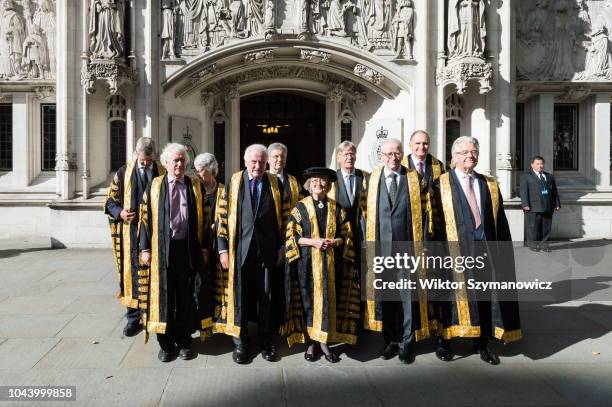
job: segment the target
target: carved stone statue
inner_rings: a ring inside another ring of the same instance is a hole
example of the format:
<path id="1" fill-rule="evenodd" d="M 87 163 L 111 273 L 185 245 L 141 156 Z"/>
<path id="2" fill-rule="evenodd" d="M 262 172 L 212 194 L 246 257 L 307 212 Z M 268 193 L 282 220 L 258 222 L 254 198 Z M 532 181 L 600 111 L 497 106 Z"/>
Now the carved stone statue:
<path id="1" fill-rule="evenodd" d="M 450 0 L 448 12 L 448 44 L 449 58 L 474 57 L 482 58 L 485 49 L 486 26 L 485 9 L 485 5 L 483 0 Z"/>
<path id="2" fill-rule="evenodd" d="M 610 67 L 610 58 L 608 40 L 609 42 L 608 31 L 603 23 L 599 23 L 590 35 L 591 39 L 591 43 L 587 49 L 587 55 L 585 71 L 579 74 L 577 79 L 582 80 L 587 80 L 599 77 L 605 79 L 609 79 L 612 75 Z"/>
<path id="3" fill-rule="evenodd" d="M 48 53 L 48 74 L 45 75 L 46 78 L 54 78 L 56 73 L 56 57 L 55 53 L 56 33 L 56 22 L 55 18 L 54 5 L 51 0 L 39 0 L 38 8 L 36 10 L 33 17 L 33 27 L 40 27 L 40 32 L 45 42 L 45 46 Z"/>
<path id="4" fill-rule="evenodd" d="M 248 0 L 247 8 L 248 30 L 248 37 L 255 37 L 262 36 L 264 32 L 264 20 L 263 16 L 264 12 L 264 0 Z"/>
<path id="5" fill-rule="evenodd" d="M 246 14 L 245 7 L 242 0 L 232 0 L 229 7 L 231 12 L 232 19 L 230 24 L 231 30 L 231 34 L 233 37 L 242 38 L 246 37 L 247 33 L 247 19 Z"/>
<path id="6" fill-rule="evenodd" d="M 196 48 L 198 46 L 199 24 L 203 12 L 204 4 L 203 0 L 180 0 L 179 7 L 179 14 L 178 25 L 179 27 L 177 31 L 180 35 L 181 44 L 181 48 L 186 49 Z"/>
<path id="7" fill-rule="evenodd" d="M 276 0 L 266 0 L 266 5 L 265 9 L 264 22 L 266 33 L 267 36 L 272 35 L 276 33 Z"/>
<path id="8" fill-rule="evenodd" d="M 400 0 L 397 10 L 392 22 L 393 32 L 393 46 L 395 53 L 396 59 L 414 59 L 413 53 L 414 31 L 414 5 L 412 0 Z"/>
<path id="9" fill-rule="evenodd" d="M 313 5 L 313 1 L 317 0 L 300 0 L 300 32 L 301 36 L 306 36 L 312 32 L 313 23 L 312 19 L 315 17 L 312 13 Z"/>
<path id="10" fill-rule="evenodd" d="M 175 10 L 179 8 L 175 0 L 162 0 L 162 30 L 161 34 L 162 48 L 162 59 L 176 59 L 175 48 Z"/>
<path id="11" fill-rule="evenodd" d="M 22 71 L 21 67 L 22 63 L 23 46 L 26 36 L 26 28 L 23 19 L 17 12 L 16 5 L 13 0 L 3 0 L 1 4 L 0 13 L 0 78 L 17 78 L 22 75 Z"/>
<path id="12" fill-rule="evenodd" d="M 49 64 L 48 51 L 46 46 L 46 42 L 43 37 L 41 30 L 39 26 L 33 26 L 32 30 L 26 38 L 23 44 L 23 68 L 28 77 L 45 79 L 49 71 Z"/>
<path id="13" fill-rule="evenodd" d="M 376 43 L 378 39 L 388 39 L 391 19 L 391 0 L 372 0 L 371 2 L 369 15 L 370 35 L 370 39 Z"/>
<path id="14" fill-rule="evenodd" d="M 89 26 L 90 48 L 93 59 L 118 59 L 124 57 L 125 47 L 124 21 L 125 15 L 125 7 L 124 0 L 91 0 L 89 10 Z"/>
<path id="15" fill-rule="evenodd" d="M 328 14 L 327 29 L 327 34 L 329 35 L 345 37 L 347 34 L 345 30 L 345 23 L 344 14 L 346 10 L 342 4 L 341 0 L 331 0 Z"/>

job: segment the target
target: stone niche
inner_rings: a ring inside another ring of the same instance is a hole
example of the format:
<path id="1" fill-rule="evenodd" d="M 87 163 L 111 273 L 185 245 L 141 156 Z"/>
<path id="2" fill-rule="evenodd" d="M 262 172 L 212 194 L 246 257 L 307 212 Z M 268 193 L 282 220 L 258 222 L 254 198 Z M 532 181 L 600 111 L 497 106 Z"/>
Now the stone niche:
<path id="1" fill-rule="evenodd" d="M 595 82 L 612 80 L 612 68 L 610 64 L 610 30 L 612 26 L 612 0 L 519 0 L 517 14 L 517 54 L 516 58 L 518 79 L 533 81 L 584 81 Z"/>

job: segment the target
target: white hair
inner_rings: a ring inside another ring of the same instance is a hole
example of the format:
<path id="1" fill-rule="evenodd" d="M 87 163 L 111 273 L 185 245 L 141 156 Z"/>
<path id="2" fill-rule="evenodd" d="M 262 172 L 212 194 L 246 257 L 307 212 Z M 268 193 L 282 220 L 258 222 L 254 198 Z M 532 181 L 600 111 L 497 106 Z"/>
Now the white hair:
<path id="1" fill-rule="evenodd" d="M 327 179 L 326 189 L 326 193 L 328 193 L 331 189 L 332 185 L 332 181 L 330 181 L 327 177 L 315 176 L 311 177 L 309 177 L 304 183 L 303 185 L 304 189 L 308 191 L 311 195 L 312 194 L 312 190 L 310 185 L 313 178 L 322 178 Z"/>
<path id="2" fill-rule="evenodd" d="M 350 141 L 346 140 L 342 142 L 337 146 L 337 151 L 338 153 L 343 152 L 347 150 L 352 149 L 353 151 L 357 151 L 357 148 L 355 144 Z"/>
<path id="3" fill-rule="evenodd" d="M 451 154 L 453 155 L 458 152 L 459 145 L 466 143 L 473 144 L 478 152 L 479 150 L 479 143 L 477 139 L 471 136 L 459 136 L 453 143 L 451 149 Z"/>
<path id="4" fill-rule="evenodd" d="M 215 156 L 213 154 L 206 152 L 199 155 L 195 157 L 194 162 L 194 166 L 196 170 L 205 169 L 210 172 L 213 176 L 217 176 L 218 172 L 218 163 Z"/>
<path id="5" fill-rule="evenodd" d="M 386 138 L 382 144 L 381 147 L 381 151 L 385 149 L 386 146 L 391 145 L 395 146 L 399 146 L 400 150 L 403 152 L 403 147 L 402 143 L 399 139 L 393 138 Z"/>
<path id="6" fill-rule="evenodd" d="M 263 153 L 264 157 L 263 156 L 264 160 L 267 160 L 268 156 L 267 149 L 263 144 L 253 144 L 248 146 L 245 150 L 243 158 L 246 161 L 251 153 L 259 152 Z"/>
<path id="7" fill-rule="evenodd" d="M 271 144 L 270 144 L 267 149 L 267 154 L 270 155 L 275 150 L 281 150 L 284 154 L 286 156 L 288 152 L 287 146 L 283 144 L 284 143 L 276 142 Z"/>
<path id="8" fill-rule="evenodd" d="M 136 143 L 135 150 L 135 154 L 141 153 L 148 157 L 156 155 L 156 148 L 155 141 L 149 137 L 143 136 L 138 139 Z"/>
<path id="9" fill-rule="evenodd" d="M 170 157 L 177 152 L 181 153 L 185 159 L 185 168 L 187 168 L 190 160 L 186 149 L 184 145 L 177 143 L 168 143 L 164 148 L 161 154 L 160 159 L 165 166 L 169 164 Z"/>

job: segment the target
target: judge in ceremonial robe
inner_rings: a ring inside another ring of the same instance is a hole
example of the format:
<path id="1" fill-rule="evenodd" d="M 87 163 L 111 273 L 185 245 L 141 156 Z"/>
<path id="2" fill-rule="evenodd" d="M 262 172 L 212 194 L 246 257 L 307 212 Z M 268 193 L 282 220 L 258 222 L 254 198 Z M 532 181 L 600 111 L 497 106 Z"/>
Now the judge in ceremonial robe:
<path id="1" fill-rule="evenodd" d="M 210 301 L 209 286 L 204 269 L 202 246 L 205 232 L 201 226 L 202 218 L 202 193 L 200 180 L 185 175 L 185 169 L 189 160 L 185 147 L 177 143 L 169 143 L 160 157 L 168 171 L 166 175 L 155 178 L 144 196 L 141 208 L 140 237 L 141 263 L 150 266 L 149 271 L 140 275 L 139 286 L 143 308 L 143 322 L 145 326 L 145 341 L 149 334 L 156 334 L 160 347 L 158 358 L 163 362 L 168 362 L 177 356 L 183 360 L 192 359 L 195 355 L 191 348 L 193 331 L 199 330 L 202 339 L 210 335 L 212 328 L 212 317 L 202 315 L 201 310 L 207 309 L 206 302 Z"/>
<path id="2" fill-rule="evenodd" d="M 423 251 L 423 211 L 421 200 L 419 179 L 416 171 L 402 166 L 403 149 L 400 140 L 389 138 L 384 141 L 381 150 L 384 167 L 376 169 L 371 175 L 368 189 L 366 238 L 368 245 L 366 252 L 366 299 L 365 328 L 383 333 L 384 347 L 381 357 L 388 360 L 398 354 L 401 362 L 409 364 L 415 361 L 415 342 L 430 337 L 426 292 L 419 288 L 415 290 L 403 289 L 396 295 L 374 289 L 373 256 L 393 257 L 397 255 L 421 255 Z M 421 279 L 425 278 L 423 268 L 419 267 L 412 274 L 403 269 L 392 268 L 385 275 L 388 281 L 398 282 L 411 277 Z"/>
<path id="3" fill-rule="evenodd" d="M 165 169 L 156 158 L 156 148 L 153 139 L 146 137 L 142 137 L 136 141 L 135 158 L 119 169 L 114 176 L 109 187 L 104 209 L 109 218 L 113 251 L 115 256 L 119 290 L 118 296 L 121 302 L 127 309 L 126 316 L 127 322 L 123 331 L 124 335 L 130 337 L 136 335 L 142 328 L 138 299 L 138 243 L 137 239 L 138 231 L 139 212 L 145 190 L 147 190 L 153 178 L 165 174 Z"/>
<path id="4" fill-rule="evenodd" d="M 265 172 L 267 157 L 267 148 L 259 143 L 247 147 L 244 154 L 245 170 L 233 174 L 226 188 L 225 199 L 220 206 L 221 211 L 220 224 L 217 236 L 220 260 L 224 269 L 228 270 L 227 279 L 222 280 L 223 293 L 220 312 L 214 324 L 214 331 L 224 333 L 233 337 L 235 348 L 232 356 L 234 361 L 240 365 L 249 361 L 248 325 L 249 319 L 257 321 L 259 342 L 263 359 L 273 362 L 277 356 L 276 348 L 273 342 L 275 331 L 272 301 L 278 275 L 278 268 L 284 260 L 284 229 L 288 212 L 288 207 L 282 198 L 282 193 L 277 176 Z"/>
<path id="5" fill-rule="evenodd" d="M 356 344 L 356 333 L 359 317 L 360 292 L 358 275 L 353 266 L 353 250 L 351 226 L 345 211 L 333 199 L 326 197 L 332 183 L 336 178 L 336 171 L 321 167 L 311 167 L 304 172 L 305 187 L 311 195 L 298 202 L 289 217 L 286 234 L 285 296 L 287 299 L 284 322 L 280 331 L 287 336 L 289 346 L 298 341 L 307 345 L 304 357 L 309 362 L 315 361 L 317 352 L 314 342 L 318 342 L 325 359 L 332 363 L 339 362 L 339 356 L 330 349 L 327 344 L 333 342 Z"/>
<path id="6" fill-rule="evenodd" d="M 479 144 L 477 138 L 461 136 L 452 144 L 452 158 L 455 168 L 441 176 L 435 190 L 440 208 L 438 240 L 447 241 L 448 252 L 452 258 L 484 256 L 485 260 L 483 268 L 471 267 L 449 270 L 448 279 L 457 282 L 466 282 L 471 278 L 481 281 L 515 281 L 514 258 L 509 226 L 504 210 L 502 197 L 496 181 L 475 171 L 479 156 Z M 494 290 L 479 294 L 465 285 L 448 293 L 449 300 L 442 303 L 441 317 L 438 321 L 439 342 L 436 354 L 439 359 L 449 362 L 453 357 L 450 339 L 458 337 L 473 338 L 475 352 L 487 363 L 495 365 L 500 363 L 499 357 L 488 346 L 489 337 L 493 337 L 505 342 L 516 341 L 522 337 L 516 292 L 508 291 L 502 294 Z"/>

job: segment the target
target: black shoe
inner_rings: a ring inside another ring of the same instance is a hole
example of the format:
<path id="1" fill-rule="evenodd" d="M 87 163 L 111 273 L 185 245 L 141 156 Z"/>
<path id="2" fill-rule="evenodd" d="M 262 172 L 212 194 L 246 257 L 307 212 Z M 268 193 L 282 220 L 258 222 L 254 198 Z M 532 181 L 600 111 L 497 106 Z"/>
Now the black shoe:
<path id="1" fill-rule="evenodd" d="M 233 361 L 238 364 L 243 364 L 247 363 L 248 359 L 248 354 L 247 349 L 243 346 L 238 345 L 235 349 L 232 354 Z"/>
<path id="2" fill-rule="evenodd" d="M 123 335 L 127 337 L 132 337 L 138 334 L 143 328 L 140 322 L 136 322 L 138 323 L 129 323 L 125 326 L 123 331 Z"/>
<path id="3" fill-rule="evenodd" d="M 181 348 L 179 352 L 178 357 L 183 360 L 189 360 L 194 358 L 195 356 L 195 352 L 190 348 Z"/>
<path id="4" fill-rule="evenodd" d="M 168 352 L 162 349 L 161 348 L 158 354 L 158 358 L 160 361 L 165 363 L 173 360 L 175 356 L 175 353 L 173 352 Z"/>
<path id="5" fill-rule="evenodd" d="M 304 355 L 304 359 L 309 362 L 315 362 L 315 359 L 314 350 L 313 353 L 308 353 L 308 351 L 305 351 Z"/>
<path id="6" fill-rule="evenodd" d="M 546 246 L 546 247 L 541 248 L 541 251 L 546 252 L 551 252 L 553 251 L 549 248 L 551 247 Z"/>
<path id="7" fill-rule="evenodd" d="M 398 352 L 398 345 L 394 343 L 391 343 L 386 345 L 380 356 L 383 360 L 388 360 L 394 357 Z"/>
<path id="8" fill-rule="evenodd" d="M 332 363 L 337 363 L 340 361 L 340 357 L 335 353 L 332 351 L 330 351 L 329 354 L 324 354 L 325 359 L 329 362 Z"/>
<path id="9" fill-rule="evenodd" d="M 453 360 L 454 354 L 452 351 L 451 347 L 450 340 L 439 339 L 438 342 L 438 346 L 435 353 L 436 353 L 436 357 L 442 361 L 448 362 Z"/>
<path id="10" fill-rule="evenodd" d="M 402 349 L 400 349 L 398 358 L 402 363 L 406 364 L 410 364 L 414 362 L 416 357 L 415 346 L 414 341 L 412 341 L 403 345 Z"/>
<path id="11" fill-rule="evenodd" d="M 263 358 L 267 361 L 272 362 L 276 361 L 277 352 L 275 346 L 271 343 L 268 344 L 263 346 L 263 348 L 261 352 Z"/>
<path id="12" fill-rule="evenodd" d="M 487 363 L 493 365 L 498 365 L 500 364 L 500 360 L 498 355 L 492 351 L 487 347 L 480 347 L 475 349 L 475 353 L 479 353 L 481 360 L 482 360 Z"/>
<path id="13" fill-rule="evenodd" d="M 541 250 L 538 248 L 534 247 L 530 247 L 529 249 L 534 252 L 538 252 Z"/>

